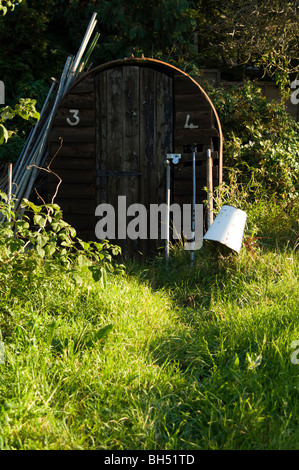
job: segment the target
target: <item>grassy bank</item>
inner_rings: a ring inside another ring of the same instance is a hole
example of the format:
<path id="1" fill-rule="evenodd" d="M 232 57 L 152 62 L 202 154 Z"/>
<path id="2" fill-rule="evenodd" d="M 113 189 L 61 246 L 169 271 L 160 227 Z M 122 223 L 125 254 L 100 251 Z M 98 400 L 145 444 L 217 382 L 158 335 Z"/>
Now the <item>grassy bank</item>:
<path id="1" fill-rule="evenodd" d="M 15 278 L 15 283 L 1 271 L 0 327 L 5 348 L 5 364 L 0 365 L 0 449 L 163 449 L 298 449 L 298 418 L 299 366 L 291 360 L 292 342 L 299 339 L 299 311 L 298 253 L 294 249 L 296 240 L 290 219 L 286 217 L 283 230 L 276 223 L 276 231 L 270 229 L 277 214 L 273 208 L 265 214 L 259 209 L 259 218 L 253 207 L 250 224 L 258 224 L 268 236 L 243 248 L 239 256 L 223 255 L 206 246 L 196 253 L 195 264 L 192 268 L 186 253 L 174 249 L 168 271 L 161 257 L 145 264 L 128 263 L 124 273 L 108 275 L 107 282 L 97 282 L 89 275 L 77 282 L 54 262 L 38 261 L 31 272 Z"/>

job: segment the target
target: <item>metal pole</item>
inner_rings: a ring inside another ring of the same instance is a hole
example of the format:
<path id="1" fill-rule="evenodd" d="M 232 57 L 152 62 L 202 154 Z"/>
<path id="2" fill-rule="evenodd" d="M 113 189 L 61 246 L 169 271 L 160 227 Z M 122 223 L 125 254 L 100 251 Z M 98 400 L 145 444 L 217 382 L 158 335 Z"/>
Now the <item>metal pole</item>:
<path id="1" fill-rule="evenodd" d="M 193 265 L 194 261 L 194 254 L 195 234 L 195 215 L 196 195 L 196 157 L 195 153 L 196 145 L 194 145 L 192 149 L 193 151 L 192 165 L 193 169 L 193 188 L 192 209 L 192 216 L 191 225 L 192 239 L 191 244 L 192 242 L 191 261 L 191 265 Z"/>
<path id="2" fill-rule="evenodd" d="M 78 67 L 81 59 L 88 43 L 97 22 L 96 18 L 97 14 L 95 11 L 92 16 L 89 24 L 86 31 L 80 47 L 78 52 L 73 66 L 72 73 L 74 73 Z"/>
<path id="3" fill-rule="evenodd" d="M 87 51 L 83 57 L 79 68 L 79 73 L 81 72 L 87 63 L 93 51 L 98 40 L 100 36 L 100 33 L 95 33 L 95 37 L 93 38 L 92 42 L 89 47 Z"/>
<path id="4" fill-rule="evenodd" d="M 213 174 L 212 176 L 213 161 L 211 155 L 211 149 L 208 149 L 207 152 L 207 198 L 208 204 L 207 208 L 208 210 L 207 225 L 208 229 L 209 229 L 213 222 Z"/>
<path id="5" fill-rule="evenodd" d="M 31 130 L 29 134 L 28 138 L 22 151 L 16 163 L 16 170 L 14 174 L 14 181 L 17 182 L 18 180 L 19 174 L 23 169 L 23 163 L 24 161 L 27 157 L 27 150 L 29 150 L 32 141 L 36 133 L 39 128 L 39 123 L 43 117 L 44 112 L 52 94 L 53 90 L 57 83 L 56 79 L 51 79 L 53 80 L 49 91 L 40 113 L 40 118 L 39 120 Z"/>
<path id="6" fill-rule="evenodd" d="M 95 11 L 92 16 L 89 24 L 86 31 L 80 47 L 78 52 L 76 56 L 69 76 L 67 80 L 66 87 L 66 91 L 68 90 L 72 82 L 75 78 L 80 62 L 91 36 L 95 27 L 97 22 L 96 18 L 97 14 Z"/>
<path id="7" fill-rule="evenodd" d="M 61 77 L 59 84 L 58 90 L 56 95 L 54 104 L 45 122 L 42 130 L 39 135 L 35 144 L 29 156 L 27 163 L 28 166 L 35 164 L 35 165 L 39 166 L 41 158 L 42 159 L 47 141 L 47 138 L 51 123 L 53 117 L 59 104 L 60 98 L 62 97 L 65 90 L 65 84 L 73 58 L 69 56 L 66 61 Z M 18 204 L 20 204 L 23 198 L 29 198 L 33 183 L 38 170 L 35 166 L 32 171 L 32 172 L 26 169 L 22 177 L 18 191 Z"/>
<path id="8" fill-rule="evenodd" d="M 166 206 L 167 204 L 166 216 L 165 225 L 166 235 L 165 252 L 166 266 L 168 266 L 169 262 L 169 242 L 170 238 L 169 234 L 170 214 L 170 161 L 166 159 Z"/>

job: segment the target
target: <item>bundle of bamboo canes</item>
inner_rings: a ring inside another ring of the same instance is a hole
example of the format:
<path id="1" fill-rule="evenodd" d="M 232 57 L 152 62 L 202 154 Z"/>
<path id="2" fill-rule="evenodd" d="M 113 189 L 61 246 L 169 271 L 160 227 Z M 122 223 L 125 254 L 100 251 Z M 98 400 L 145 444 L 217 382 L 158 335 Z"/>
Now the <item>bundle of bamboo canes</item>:
<path id="1" fill-rule="evenodd" d="M 13 168 L 9 163 L 7 175 L 2 181 L 0 189 L 8 193 L 12 191 L 16 201 L 15 211 L 19 208 L 23 198 L 29 199 L 35 181 L 40 168 L 44 166 L 48 156 L 47 149 L 47 140 L 52 120 L 58 108 L 62 98 L 82 72 L 98 40 L 100 35 L 97 31 L 91 41 L 91 37 L 97 22 L 96 17 L 98 13 L 93 13 L 80 47 L 76 56 L 69 56 L 66 61 L 59 81 L 52 77 L 52 83 L 40 113 L 40 118 L 29 134 L 21 153 Z M 11 198 L 11 193 L 7 195 Z"/>

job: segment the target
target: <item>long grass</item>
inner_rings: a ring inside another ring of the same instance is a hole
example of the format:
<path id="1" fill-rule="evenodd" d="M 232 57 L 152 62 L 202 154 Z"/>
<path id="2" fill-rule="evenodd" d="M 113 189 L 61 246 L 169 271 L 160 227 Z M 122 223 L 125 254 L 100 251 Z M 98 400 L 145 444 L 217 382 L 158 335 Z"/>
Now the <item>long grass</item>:
<path id="1" fill-rule="evenodd" d="M 109 275 L 106 286 L 89 278 L 80 284 L 73 283 L 61 270 L 41 264 L 30 277 L 27 285 L 18 282 L 14 285 L 1 280 L 0 327 L 5 348 L 5 363 L 0 366 L 0 449 L 90 449 L 104 450 L 299 449 L 298 415 L 299 366 L 291 360 L 292 342 L 299 339 L 299 310 L 298 254 L 295 234 L 291 242 L 286 243 L 280 226 L 280 237 L 266 238 L 242 250 L 239 256 L 216 252 L 207 245 L 196 253 L 194 266 L 190 266 L 188 253 L 173 249 L 168 270 L 163 259 L 159 257 L 148 263 L 128 263 L 124 274 Z M 279 215 L 273 208 L 270 220 L 259 208 L 260 220 L 253 210 L 251 219 L 270 233 L 271 220 Z"/>

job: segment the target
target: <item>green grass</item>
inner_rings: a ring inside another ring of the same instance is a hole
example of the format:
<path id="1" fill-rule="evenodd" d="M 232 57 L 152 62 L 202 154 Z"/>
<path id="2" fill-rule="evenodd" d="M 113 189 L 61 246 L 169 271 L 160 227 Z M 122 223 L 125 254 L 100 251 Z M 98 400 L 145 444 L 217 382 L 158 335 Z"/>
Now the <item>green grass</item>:
<path id="1" fill-rule="evenodd" d="M 294 251 L 295 239 L 285 244 L 286 231 L 278 227 L 279 237 L 270 230 L 274 218 L 279 216 L 273 208 L 269 216 L 259 208 L 260 219 L 253 209 L 252 220 L 273 236 L 260 242 L 260 246 L 249 252 L 243 247 L 239 256 L 217 253 L 206 246 L 196 254 L 194 267 L 190 267 L 189 254 L 174 249 L 168 270 L 161 257 L 145 264 L 127 263 L 125 274 L 109 275 L 105 287 L 89 278 L 78 285 L 57 268 L 40 263 L 25 282 L 8 283 L 3 276 L 0 287 L 0 328 L 5 348 L 5 364 L 0 365 L 0 449 L 89 449 L 128 450 L 263 449 L 299 449 L 299 433 L 299 366 L 291 362 L 291 342 L 299 339 L 299 312 L 298 251 Z"/>

